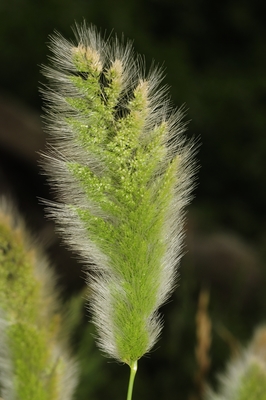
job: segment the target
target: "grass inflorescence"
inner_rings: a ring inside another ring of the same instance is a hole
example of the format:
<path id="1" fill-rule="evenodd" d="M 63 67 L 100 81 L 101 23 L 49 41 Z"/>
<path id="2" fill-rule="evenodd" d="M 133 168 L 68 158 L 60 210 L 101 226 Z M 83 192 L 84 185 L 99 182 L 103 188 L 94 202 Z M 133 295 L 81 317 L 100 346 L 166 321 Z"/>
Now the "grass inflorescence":
<path id="1" fill-rule="evenodd" d="M 59 33 L 51 37 L 52 65 L 43 69 L 49 80 L 49 88 L 44 91 L 47 111 L 46 115 L 50 141 L 50 150 L 44 157 L 44 165 L 53 186 L 57 188 L 58 202 L 49 204 L 49 212 L 56 220 L 63 235 L 69 244 L 77 251 L 93 273 L 88 275 L 90 290 L 89 302 L 94 322 L 98 329 L 100 347 L 110 356 L 131 366 L 150 349 L 158 338 L 162 326 L 157 308 L 170 296 L 176 282 L 176 267 L 182 251 L 183 211 L 189 200 L 193 170 L 191 160 L 192 144 L 185 144 L 182 134 L 185 128 L 182 122 L 182 111 L 171 108 L 166 89 L 161 87 L 162 74 L 159 68 L 155 68 L 145 75 L 140 57 L 135 55 L 130 44 L 120 44 L 117 38 L 103 40 L 94 27 L 88 27 L 84 24 L 75 28 L 75 43 L 67 41 Z"/>

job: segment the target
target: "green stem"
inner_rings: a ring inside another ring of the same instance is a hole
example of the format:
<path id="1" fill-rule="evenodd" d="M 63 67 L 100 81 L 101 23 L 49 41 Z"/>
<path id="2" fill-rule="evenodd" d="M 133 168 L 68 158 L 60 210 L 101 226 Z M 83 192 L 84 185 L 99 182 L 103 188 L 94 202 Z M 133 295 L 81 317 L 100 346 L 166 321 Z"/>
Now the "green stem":
<path id="1" fill-rule="evenodd" d="M 131 400 L 132 398 L 132 396 L 134 381 L 137 370 L 137 361 L 134 361 L 130 366 L 130 374 L 129 383 L 128 387 L 127 400 Z"/>

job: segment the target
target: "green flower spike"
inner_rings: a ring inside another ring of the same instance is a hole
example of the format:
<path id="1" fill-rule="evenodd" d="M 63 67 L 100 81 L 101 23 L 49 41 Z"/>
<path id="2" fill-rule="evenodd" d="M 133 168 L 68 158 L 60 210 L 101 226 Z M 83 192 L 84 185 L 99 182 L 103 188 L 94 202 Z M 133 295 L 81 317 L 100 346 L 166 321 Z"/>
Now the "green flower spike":
<path id="1" fill-rule="evenodd" d="M 58 34 L 51 37 L 52 66 L 42 68 L 50 83 L 50 88 L 44 90 L 47 124 L 50 135 L 50 151 L 44 158 L 44 167 L 52 185 L 58 191 L 58 203 L 49 204 L 49 214 L 56 219 L 62 235 L 88 266 L 89 301 L 94 323 L 98 329 L 99 345 L 106 354 L 131 366 L 131 392 L 137 365 L 137 360 L 150 350 L 158 338 L 162 325 L 157 309 L 167 300 L 176 283 L 177 265 L 181 255 L 184 208 L 189 201 L 193 171 L 191 160 L 193 144 L 186 145 L 181 137 L 185 127 L 181 120 L 183 111 L 171 109 L 165 88 L 158 87 L 163 77 L 157 68 L 145 77 L 140 57 L 135 57 L 130 45 L 123 46 L 116 39 L 104 41 L 93 27 L 84 25 L 75 28 L 76 44 L 71 43 Z"/>
<path id="2" fill-rule="evenodd" d="M 76 383 L 76 368 L 66 348 L 66 341 L 62 334 L 62 323 L 57 300 L 54 289 L 54 277 L 42 253 L 29 237 L 25 230 L 22 222 L 15 212 L 7 206 L 7 202 L 0 199 L 0 398 L 6 400 L 71 400 Z"/>
<path id="3" fill-rule="evenodd" d="M 247 349 L 242 350 L 240 354 L 236 357 L 228 364 L 226 372 L 219 377 L 219 392 L 215 393 L 210 389 L 207 391 L 205 399 L 208 400 L 266 400 L 266 326 L 263 326 L 257 329 L 252 340 Z"/>

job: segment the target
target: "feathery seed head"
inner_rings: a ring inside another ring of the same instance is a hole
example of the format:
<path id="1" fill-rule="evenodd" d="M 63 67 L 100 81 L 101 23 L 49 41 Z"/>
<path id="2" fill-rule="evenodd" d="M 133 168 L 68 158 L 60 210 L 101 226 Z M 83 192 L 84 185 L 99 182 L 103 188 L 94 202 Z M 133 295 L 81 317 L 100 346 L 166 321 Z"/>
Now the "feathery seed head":
<path id="1" fill-rule="evenodd" d="M 175 284 L 177 263 L 181 255 L 184 206 L 188 204 L 194 167 L 191 162 L 192 146 L 185 144 L 181 135 L 184 129 L 181 110 L 172 111 L 164 88 L 159 88 L 162 73 L 157 69 L 145 76 L 139 57 L 135 57 L 130 45 L 122 46 L 117 39 L 104 41 L 92 26 L 88 28 L 85 24 L 75 29 L 77 45 L 70 43 L 57 34 L 52 37 L 52 66 L 43 69 L 50 82 L 50 88 L 43 93 L 46 100 L 48 129 L 54 150 L 50 156 L 44 155 L 44 167 L 52 184 L 58 190 L 58 202 L 50 205 L 49 212 L 56 220 L 61 231 L 66 240 L 94 270 L 93 277 L 88 273 L 88 283 L 91 289 L 89 301 L 94 321 L 98 329 L 100 346 L 108 355 L 131 365 L 152 347 L 162 329 L 157 309 L 169 296 Z"/>
<path id="2" fill-rule="evenodd" d="M 61 322 L 58 303 L 54 288 L 54 277 L 48 263 L 38 248 L 29 237 L 22 222 L 15 211 L 10 206 L 10 202 L 0 198 L 0 398 L 7 400 L 21 399 L 48 400 L 69 400 L 75 388 L 77 373 L 75 363 L 71 360 L 62 337 Z"/>
<path id="3" fill-rule="evenodd" d="M 209 388 L 204 399 L 209 400 L 242 400 L 249 399 L 264 400 L 266 391 L 266 326 L 261 326 L 256 330 L 252 339 L 248 347 L 244 349 L 228 363 L 227 368 L 225 373 L 219 376 L 219 391 L 217 394 Z"/>

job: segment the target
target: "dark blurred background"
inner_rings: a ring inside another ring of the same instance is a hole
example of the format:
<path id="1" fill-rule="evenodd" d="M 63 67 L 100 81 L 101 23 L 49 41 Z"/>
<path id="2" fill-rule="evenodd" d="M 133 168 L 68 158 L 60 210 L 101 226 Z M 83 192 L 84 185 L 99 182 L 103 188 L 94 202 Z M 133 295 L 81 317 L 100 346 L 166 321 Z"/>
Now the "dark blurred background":
<path id="1" fill-rule="evenodd" d="M 264 321 L 266 308 L 265 272 L 266 268 L 266 172 L 266 2 L 261 0 L 225 0 L 221 2 L 206 0 L 48 0 L 44 1 L 24 0 L 0 0 L 0 45 L 1 53 L 0 76 L 0 194 L 8 195 L 16 204 L 34 235 L 39 237 L 58 273 L 63 299 L 67 301 L 74 296 L 79 296 L 84 287 L 82 267 L 60 242 L 54 231 L 53 223 L 46 220 L 38 198 L 53 197 L 38 166 L 38 152 L 44 148 L 45 142 L 41 119 L 42 100 L 38 92 L 39 82 L 44 80 L 40 73 L 40 65 L 46 63 L 48 36 L 56 29 L 68 38 L 74 38 L 70 27 L 85 20 L 99 28 L 104 35 L 115 34 L 133 40 L 136 52 L 145 55 L 147 69 L 154 61 L 164 67 L 173 105 L 180 106 L 185 103 L 189 125 L 187 136 L 196 138 L 201 145 L 197 156 L 200 167 L 194 199 L 188 211 L 186 254 L 181 263 L 179 286 L 171 300 L 162 310 L 165 317 L 165 328 L 155 351 L 140 361 L 134 398 L 180 400 L 199 399 L 205 380 L 215 385 L 215 377 L 238 347 L 239 343 L 245 344 L 255 327 Z M 76 397 L 80 400 L 108 398 L 125 399 L 128 369 L 108 361 L 99 354 L 91 335 L 93 331 L 85 312 L 73 329 L 73 349 L 81 358 L 82 374 Z M 197 322 L 199 294 L 204 290 L 209 296 L 209 304 L 205 311 L 211 322 L 211 333 L 197 337 L 199 326 Z M 195 355 L 195 346 L 205 342 L 211 365 L 205 369 Z"/>

